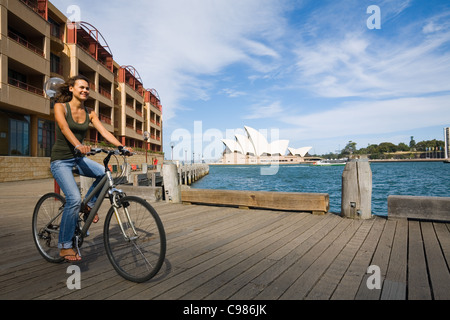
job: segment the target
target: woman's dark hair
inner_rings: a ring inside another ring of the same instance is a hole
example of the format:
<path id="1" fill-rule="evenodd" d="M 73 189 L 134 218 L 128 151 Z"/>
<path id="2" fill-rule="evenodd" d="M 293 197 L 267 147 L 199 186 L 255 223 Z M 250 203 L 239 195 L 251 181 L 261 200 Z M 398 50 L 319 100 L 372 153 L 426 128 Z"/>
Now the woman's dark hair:
<path id="1" fill-rule="evenodd" d="M 83 80 L 87 82 L 89 85 L 89 81 L 88 78 L 82 75 L 78 75 L 68 79 L 65 83 L 58 88 L 58 93 L 55 98 L 56 102 L 60 103 L 64 103 L 72 101 L 73 95 L 69 90 L 70 87 L 75 85 L 76 80 Z"/>

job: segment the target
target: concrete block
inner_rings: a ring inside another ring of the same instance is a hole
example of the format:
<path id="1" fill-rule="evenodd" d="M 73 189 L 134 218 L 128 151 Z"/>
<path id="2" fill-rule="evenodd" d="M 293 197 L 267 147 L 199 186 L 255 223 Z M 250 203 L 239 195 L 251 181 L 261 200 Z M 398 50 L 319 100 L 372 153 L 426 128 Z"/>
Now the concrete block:
<path id="1" fill-rule="evenodd" d="M 117 189 L 121 189 L 123 191 L 129 196 L 135 196 L 140 197 L 148 201 L 149 202 L 154 202 L 161 201 L 162 199 L 163 194 L 162 187 L 141 186 L 123 185 L 119 185 L 118 184 Z"/>
<path id="2" fill-rule="evenodd" d="M 388 197 L 388 218 L 409 218 L 423 220 L 446 221 L 450 221 L 450 197 L 436 197 L 414 196 L 404 196 L 392 195 Z"/>

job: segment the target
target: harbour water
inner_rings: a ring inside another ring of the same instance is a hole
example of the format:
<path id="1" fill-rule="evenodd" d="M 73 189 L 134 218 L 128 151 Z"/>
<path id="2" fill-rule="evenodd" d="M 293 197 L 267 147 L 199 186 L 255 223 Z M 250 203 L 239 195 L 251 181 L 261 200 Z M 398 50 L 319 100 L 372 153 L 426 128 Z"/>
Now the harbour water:
<path id="1" fill-rule="evenodd" d="M 341 212 L 341 195 L 343 166 L 282 165 L 274 167 L 251 165 L 247 166 L 243 165 L 217 166 L 212 165 L 208 175 L 195 183 L 190 187 L 201 189 L 247 190 L 258 191 L 298 192 L 315 193 L 328 193 L 330 197 L 330 212 Z M 387 215 L 387 196 L 395 195 L 450 197 L 450 165 L 442 162 L 386 162 L 384 163 L 371 163 L 372 177 L 372 213 L 376 215 Z"/>

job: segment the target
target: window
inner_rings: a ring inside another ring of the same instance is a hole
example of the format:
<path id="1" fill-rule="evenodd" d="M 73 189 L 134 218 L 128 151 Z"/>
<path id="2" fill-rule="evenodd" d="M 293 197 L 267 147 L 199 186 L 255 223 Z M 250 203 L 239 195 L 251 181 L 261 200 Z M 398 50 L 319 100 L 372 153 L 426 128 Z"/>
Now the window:
<path id="1" fill-rule="evenodd" d="M 39 119 L 38 122 L 38 157 L 50 157 L 52 148 L 55 141 L 55 122 L 51 121 Z"/>
<path id="2" fill-rule="evenodd" d="M 52 53 L 51 52 L 50 63 L 50 70 L 52 73 L 56 73 L 62 75 L 62 66 L 60 61 L 60 57 Z"/>
<path id="3" fill-rule="evenodd" d="M 30 116 L 24 116 L 18 117 L 10 118 L 9 125 L 9 132 L 10 136 L 9 147 L 9 155 L 14 156 L 29 156 L 30 154 L 29 138 Z"/>

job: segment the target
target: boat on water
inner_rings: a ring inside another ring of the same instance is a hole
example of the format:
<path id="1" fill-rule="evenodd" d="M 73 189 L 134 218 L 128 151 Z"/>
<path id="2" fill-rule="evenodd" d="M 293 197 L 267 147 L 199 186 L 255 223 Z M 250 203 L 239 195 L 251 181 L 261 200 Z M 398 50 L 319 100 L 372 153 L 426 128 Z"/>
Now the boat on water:
<path id="1" fill-rule="evenodd" d="M 335 159 L 333 160 L 321 160 L 313 163 L 314 166 L 345 166 L 348 160 L 349 159 Z"/>

